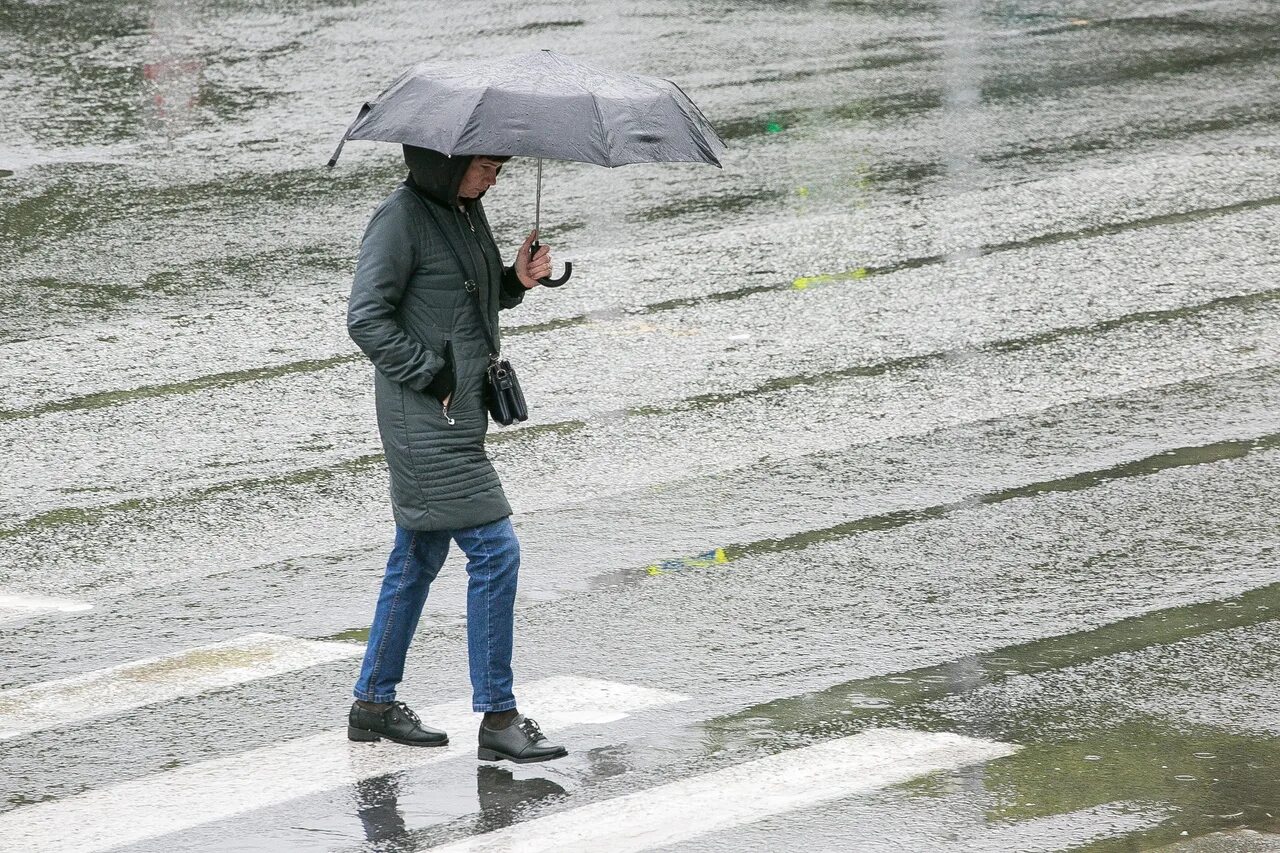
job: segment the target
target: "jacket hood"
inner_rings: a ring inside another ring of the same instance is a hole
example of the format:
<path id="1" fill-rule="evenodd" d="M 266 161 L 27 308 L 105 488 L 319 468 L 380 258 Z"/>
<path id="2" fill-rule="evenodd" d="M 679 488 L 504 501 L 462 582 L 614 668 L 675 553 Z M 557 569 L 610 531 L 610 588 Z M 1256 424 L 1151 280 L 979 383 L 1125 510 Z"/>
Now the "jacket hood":
<path id="1" fill-rule="evenodd" d="M 427 196 L 445 206 L 454 207 L 460 202 L 468 205 L 473 199 L 458 199 L 458 192 L 464 175 L 472 160 L 474 155 L 462 155 L 450 157 L 431 149 L 405 144 L 403 148 L 405 161 L 410 170 L 410 181 Z"/>

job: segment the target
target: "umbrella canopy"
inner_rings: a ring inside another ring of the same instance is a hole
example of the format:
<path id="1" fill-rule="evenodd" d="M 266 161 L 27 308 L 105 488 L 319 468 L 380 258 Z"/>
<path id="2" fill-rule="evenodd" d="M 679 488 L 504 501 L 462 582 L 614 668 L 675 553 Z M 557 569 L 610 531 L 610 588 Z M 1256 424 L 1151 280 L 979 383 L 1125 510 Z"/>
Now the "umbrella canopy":
<path id="1" fill-rule="evenodd" d="M 545 49 L 495 60 L 460 63 L 423 62 L 405 72 L 373 101 L 363 105 L 328 164 L 334 166 L 347 139 L 395 142 L 436 150 L 447 155 L 468 154 L 539 157 L 593 163 L 610 167 L 639 162 L 704 162 L 718 166 L 725 144 L 703 114 L 674 83 L 660 78 L 601 70 Z"/>

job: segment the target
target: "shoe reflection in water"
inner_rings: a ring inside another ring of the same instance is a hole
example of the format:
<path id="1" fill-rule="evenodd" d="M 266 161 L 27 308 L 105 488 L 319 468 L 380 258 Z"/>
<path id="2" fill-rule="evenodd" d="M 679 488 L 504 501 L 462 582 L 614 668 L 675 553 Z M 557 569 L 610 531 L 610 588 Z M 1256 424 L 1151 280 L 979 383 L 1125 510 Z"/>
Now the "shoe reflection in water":
<path id="1" fill-rule="evenodd" d="M 380 846 L 378 850 L 390 852 L 413 849 L 409 838 L 406 834 L 406 824 L 397 804 L 400 789 L 401 773 L 386 776 L 363 779 L 356 783 L 357 814 L 364 828 L 366 840 L 372 842 L 388 842 L 395 844 L 390 839 L 401 838 L 408 846 Z"/>
<path id="2" fill-rule="evenodd" d="M 481 809 L 476 831 L 485 832 L 508 826 L 513 823 L 522 812 L 542 800 L 565 793 L 565 789 L 549 779 L 542 778 L 514 779 L 511 771 L 497 766 L 480 764 L 477 768 L 477 792 Z"/>

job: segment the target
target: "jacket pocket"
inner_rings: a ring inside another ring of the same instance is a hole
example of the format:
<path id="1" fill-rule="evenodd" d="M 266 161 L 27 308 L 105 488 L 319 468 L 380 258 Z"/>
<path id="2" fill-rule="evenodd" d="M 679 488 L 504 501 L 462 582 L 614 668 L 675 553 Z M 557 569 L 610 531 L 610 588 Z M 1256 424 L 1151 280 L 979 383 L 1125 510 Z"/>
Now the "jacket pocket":
<path id="1" fill-rule="evenodd" d="M 426 393 L 437 401 L 442 402 L 446 397 L 455 392 L 457 385 L 457 373 L 451 340 L 446 338 L 442 355 L 443 363 L 424 389 Z"/>

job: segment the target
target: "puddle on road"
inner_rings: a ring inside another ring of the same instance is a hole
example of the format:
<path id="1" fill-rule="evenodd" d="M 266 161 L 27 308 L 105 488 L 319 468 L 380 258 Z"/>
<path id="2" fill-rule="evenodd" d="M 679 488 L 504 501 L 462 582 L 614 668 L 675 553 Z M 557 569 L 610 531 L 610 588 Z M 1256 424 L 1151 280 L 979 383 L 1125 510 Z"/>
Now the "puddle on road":
<path id="1" fill-rule="evenodd" d="M 986 764 L 979 777 L 991 802 L 986 819 L 995 824 L 1061 815 L 1120 801 L 1169 808 L 1171 816 L 1153 827 L 1100 841 L 1078 849 L 1108 853 L 1150 849 L 1182 839 L 1243 826 L 1274 829 L 1280 812 L 1280 741 L 1126 710 L 1123 716 L 1103 703 L 1061 696 L 1059 705 L 1039 713 L 1013 700 L 966 715 L 954 710 L 979 688 L 1000 687 L 1013 678 L 1063 670 L 1105 658 L 1280 619 L 1279 582 L 1232 598 L 1155 611 L 1088 631 L 1034 641 L 915 670 L 847 682 L 813 693 L 765 703 L 704 723 L 706 752 L 773 753 L 882 726 L 948 731 L 1017 743 L 1024 747 L 1018 754 Z M 945 777 L 930 776 L 903 787 L 919 797 L 939 794 L 945 787 Z M 1071 705 L 1070 719 L 1064 719 L 1062 704 Z"/>
<path id="2" fill-rule="evenodd" d="M 988 764 L 982 774 L 984 788 L 994 798 L 986 819 L 992 823 L 1014 822 L 1066 814 L 1118 801 L 1153 805 L 1169 810 L 1169 818 L 1149 829 L 1097 841 L 1078 849 L 1106 853 L 1151 849 L 1224 829 L 1275 827 L 1271 817 L 1280 813 L 1280 741 L 1273 737 L 1249 737 L 1203 726 L 1175 727 L 1166 719 L 1151 717 L 1113 725 L 1100 724 L 1081 732 L 1078 741 L 1038 743 L 1030 730 L 1020 753 Z M 906 789 L 927 795 L 928 782 L 923 780 Z M 1030 729 L 1035 719 L 1021 719 L 1018 723 Z"/>
<path id="3" fill-rule="evenodd" d="M 327 636 L 316 638 L 319 641 L 352 642 L 368 643 L 371 628 L 369 627 L 351 629 Z"/>

